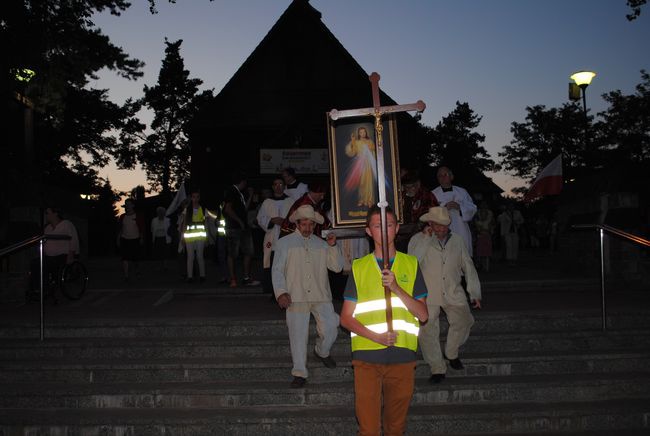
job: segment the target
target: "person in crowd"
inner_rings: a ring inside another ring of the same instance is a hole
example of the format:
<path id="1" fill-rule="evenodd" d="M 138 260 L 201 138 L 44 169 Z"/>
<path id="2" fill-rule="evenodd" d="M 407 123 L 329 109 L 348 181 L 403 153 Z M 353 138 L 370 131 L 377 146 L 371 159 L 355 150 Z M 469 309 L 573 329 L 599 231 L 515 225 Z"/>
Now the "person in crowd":
<path id="1" fill-rule="evenodd" d="M 281 174 L 285 184 L 285 192 L 283 192 L 293 200 L 291 201 L 296 201 L 308 192 L 308 185 L 298 180 L 297 181 L 295 169 L 290 167 L 288 167 L 283 170 Z"/>
<path id="2" fill-rule="evenodd" d="M 429 189 L 425 189 L 422 185 L 418 172 L 410 169 L 402 180 L 402 188 L 401 193 L 403 209 L 403 219 L 402 232 L 396 237 L 396 245 L 398 250 L 406 251 L 408 243 L 413 234 L 419 231 L 419 217 L 428 211 L 430 207 L 437 206 L 438 202 L 435 196 Z"/>
<path id="3" fill-rule="evenodd" d="M 478 263 L 484 272 L 489 272 L 490 268 L 490 261 L 492 254 L 492 241 L 495 225 L 494 215 L 488 206 L 487 202 L 482 201 L 475 217 L 475 228 L 477 233 L 476 250 L 476 256 L 478 260 Z"/>
<path id="4" fill-rule="evenodd" d="M 76 228 L 72 222 L 64 218 L 61 209 L 55 206 L 50 206 L 45 209 L 45 218 L 46 224 L 43 231 L 44 236 L 53 236 L 53 239 L 46 239 L 43 246 L 43 267 L 44 277 L 48 277 L 51 274 L 58 278 L 64 266 L 73 262 L 80 251 L 80 247 L 78 235 Z M 40 288 L 40 259 L 36 259 L 32 262 L 31 269 L 31 289 L 35 290 Z M 56 289 L 47 289 L 56 303 L 58 301 L 55 293 Z M 45 279 L 43 285 L 47 285 Z M 61 239 L 54 239 L 57 237 L 61 237 Z"/>
<path id="5" fill-rule="evenodd" d="M 169 254 L 169 248 L 172 240 L 169 234 L 170 224 L 169 218 L 165 216 L 166 210 L 164 207 L 160 206 L 156 208 L 156 216 L 152 219 L 150 228 L 151 232 L 153 248 L 153 257 L 160 261 L 161 270 L 166 270 L 166 266 L 165 261 Z"/>
<path id="6" fill-rule="evenodd" d="M 261 283 L 251 277 L 251 269 L 252 257 L 254 254 L 254 249 L 251 229 L 248 220 L 248 211 L 252 197 L 247 189 L 248 184 L 246 177 L 243 173 L 234 173 L 232 180 L 233 184 L 227 188 L 224 197 L 224 211 L 227 245 L 227 261 L 230 278 L 229 287 L 234 288 L 238 286 L 235 262 L 241 253 L 243 256 L 243 279 L 242 284 L 248 286 L 255 286 Z M 244 192 L 249 193 L 248 197 L 244 196 Z"/>
<path id="7" fill-rule="evenodd" d="M 177 243 L 176 245 L 178 270 L 183 281 L 187 279 L 186 271 L 187 257 L 183 235 L 183 226 L 184 216 L 190 200 L 189 198 L 184 198 L 181 202 L 179 206 L 174 213 L 176 222 L 175 226 L 176 230 L 175 232 L 177 236 Z"/>
<path id="8" fill-rule="evenodd" d="M 290 221 L 296 225 L 296 231 L 290 235 L 278 240 L 275 251 L 272 270 L 272 279 L 275 297 L 280 307 L 286 310 L 286 320 L 293 363 L 291 388 L 302 388 L 308 379 L 308 371 L 306 366 L 310 313 L 315 317 L 318 336 L 313 355 L 328 368 L 333 368 L 337 365 L 330 355 L 330 350 L 337 337 L 339 317 L 334 310 L 327 270 L 338 272 L 342 270 L 342 257 L 336 243 L 336 236 L 332 233 L 328 235 L 327 242 L 313 234 L 315 224 L 323 224 L 323 217 L 309 205 L 303 205 L 295 210 L 289 217 Z"/>
<path id="9" fill-rule="evenodd" d="M 194 274 L 194 264 L 195 260 L 198 265 L 199 271 L 199 281 L 204 282 L 206 278 L 206 274 L 204 254 L 205 246 L 208 240 L 208 219 L 211 215 L 209 211 L 200 204 L 200 194 L 198 190 L 192 190 L 190 197 L 190 201 L 181 216 L 180 228 L 180 232 L 187 255 L 186 264 L 186 282 L 192 282 Z"/>
<path id="10" fill-rule="evenodd" d="M 548 249 L 549 229 L 549 223 L 547 218 L 545 214 L 541 213 L 534 219 L 533 226 L 530 232 L 531 248 L 542 249 Z"/>
<path id="11" fill-rule="evenodd" d="M 481 290 L 477 272 L 463 240 L 460 236 L 450 231 L 451 217 L 448 209 L 444 207 L 433 207 L 419 219 L 428 224 L 421 232 L 413 236 L 409 244 L 409 254 L 415 255 L 420 263 L 429 294 L 427 301 L 429 320 L 420 331 L 420 343 L 423 357 L 431 369 L 430 384 L 440 383 L 445 377 L 447 367 L 445 360 L 449 361 L 449 366 L 457 371 L 464 368 L 459 356 L 459 348 L 466 342 L 474 322 L 461 281 L 461 274 L 465 277 L 468 292 L 473 308 L 481 309 Z M 441 308 L 445 312 L 449 325 L 444 354 L 442 353 L 439 338 L 439 317 Z"/>
<path id="12" fill-rule="evenodd" d="M 551 217 L 549 224 L 549 251 L 552 253 L 557 251 L 558 246 L 558 242 L 560 227 L 558 213 L 554 212 Z"/>
<path id="13" fill-rule="evenodd" d="M 136 212 L 135 203 L 133 199 L 130 198 L 125 200 L 124 206 L 125 212 L 119 218 L 118 223 L 117 242 L 121 255 L 124 281 L 128 282 L 130 279 L 130 273 L 134 272 L 137 276 L 142 247 L 144 244 L 144 219 L 142 215 Z"/>
<path id="14" fill-rule="evenodd" d="M 254 252 L 252 260 L 254 265 L 258 260 L 263 264 L 263 249 L 261 252 L 258 248 L 263 246 L 263 241 L 266 234 L 266 230 L 260 227 L 259 223 L 257 221 L 257 216 L 262 204 L 269 196 L 265 196 L 265 190 L 253 189 L 255 188 L 249 186 L 247 190 L 251 199 L 247 213 L 248 224 L 251 231 L 251 237 L 253 242 Z M 260 279 L 263 283 L 263 278 Z"/>
<path id="15" fill-rule="evenodd" d="M 439 186 L 432 191 L 436 197 L 440 205 L 448 209 L 451 219 L 451 223 L 450 228 L 452 232 L 460 236 L 464 241 L 470 257 L 473 255 L 473 244 L 471 232 L 468 223 L 471 222 L 477 210 L 477 208 L 468 192 L 461 187 L 452 184 L 454 177 L 452 171 L 448 167 L 442 166 L 437 170 L 437 178 Z"/>
<path id="16" fill-rule="evenodd" d="M 404 213 L 403 214 L 403 222 L 411 224 L 419 222 L 419 217 L 427 212 L 432 207 L 439 205 L 437 198 L 432 192 L 422 186 L 420 177 L 418 173 L 414 171 L 409 171 L 402 183 L 402 197 Z"/>
<path id="17" fill-rule="evenodd" d="M 265 199 L 258 211 L 256 219 L 259 226 L 266 231 L 263 241 L 263 277 L 262 282 L 264 293 L 272 293 L 271 267 L 273 260 L 275 246 L 278 240 L 281 226 L 288 213 L 293 201 L 290 197 L 285 194 L 285 185 L 282 177 L 276 177 L 272 182 L 272 193 L 270 197 Z"/>
<path id="18" fill-rule="evenodd" d="M 228 262 L 227 249 L 228 241 L 226 235 L 226 223 L 223 211 L 223 205 L 218 205 L 216 212 L 217 217 L 214 224 L 215 238 L 215 243 L 214 260 L 217 266 L 217 283 L 220 285 L 230 285 L 230 275 L 228 267 Z"/>
<path id="19" fill-rule="evenodd" d="M 513 204 L 509 203 L 504 211 L 496 218 L 499 225 L 504 244 L 505 258 L 509 265 L 513 266 L 517 263 L 519 251 L 519 231 L 521 226 L 524 222 L 524 218 L 519 211 L 515 209 Z"/>
<path id="20" fill-rule="evenodd" d="M 428 319 L 426 302 L 427 290 L 417 259 L 412 256 L 397 251 L 394 243 L 399 227 L 395 213 L 388 207 L 386 211 L 386 221 L 389 262 L 386 269 L 383 261 L 380 209 L 376 205 L 367 212 L 366 233 L 373 239 L 375 248 L 373 252 L 353 262 L 352 271 L 344 292 L 344 301 L 341 313 L 341 325 L 351 332 L 352 364 L 354 369 L 355 411 L 359 427 L 357 435 L 377 435 L 382 434 L 389 435 L 401 435 L 405 432 L 407 414 L 413 393 L 419 325 Z M 392 323 L 393 329 L 389 329 L 387 322 L 385 288 L 391 291 Z"/>
<path id="21" fill-rule="evenodd" d="M 280 238 L 293 233 L 295 231 L 296 225 L 290 221 L 289 217 L 301 206 L 305 205 L 309 205 L 313 207 L 315 211 L 319 213 L 323 218 L 323 223 L 317 223 L 314 229 L 314 234 L 317 236 L 322 238 L 322 231 L 331 228 L 331 223 L 327 216 L 327 213 L 324 209 L 324 199 L 326 191 L 326 187 L 321 183 L 310 183 L 308 192 L 306 193 L 292 204 L 287 216 L 283 222 L 281 228 Z"/>

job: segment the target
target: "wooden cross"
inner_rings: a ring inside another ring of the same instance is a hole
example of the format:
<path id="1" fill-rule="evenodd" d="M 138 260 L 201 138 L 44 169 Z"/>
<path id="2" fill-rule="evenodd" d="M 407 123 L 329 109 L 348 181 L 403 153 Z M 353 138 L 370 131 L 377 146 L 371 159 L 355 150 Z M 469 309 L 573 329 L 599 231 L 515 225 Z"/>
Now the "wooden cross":
<path id="1" fill-rule="evenodd" d="M 425 103 L 419 99 L 416 103 L 401 105 L 385 106 L 381 107 L 379 92 L 379 85 L 380 75 L 374 71 L 369 77 L 372 87 L 373 107 L 367 108 L 338 111 L 334 109 L 329 112 L 329 116 L 333 121 L 342 118 L 365 116 L 373 116 L 375 120 L 375 132 L 377 171 L 377 180 L 379 201 L 377 205 L 380 209 L 382 250 L 384 270 L 389 268 L 389 260 L 386 207 L 388 206 L 386 199 L 386 189 L 384 160 L 383 137 L 382 133 L 383 127 L 381 119 L 384 114 L 411 111 L 423 112 L 426 107 Z M 393 331 L 392 314 L 392 306 L 391 302 L 392 294 L 389 288 L 384 286 L 386 305 L 386 319 L 388 327 L 388 331 Z"/>

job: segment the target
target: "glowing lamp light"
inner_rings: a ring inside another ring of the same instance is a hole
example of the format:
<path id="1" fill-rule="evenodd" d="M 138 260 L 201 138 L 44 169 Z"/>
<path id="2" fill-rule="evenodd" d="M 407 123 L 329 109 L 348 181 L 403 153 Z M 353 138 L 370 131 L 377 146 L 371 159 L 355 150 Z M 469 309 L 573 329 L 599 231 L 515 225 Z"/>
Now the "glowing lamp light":
<path id="1" fill-rule="evenodd" d="M 570 77 L 579 87 L 583 88 L 588 86 L 596 75 L 596 72 L 586 71 L 579 71 L 570 76 Z"/>
<path id="2" fill-rule="evenodd" d="M 28 82 L 36 75 L 35 71 L 27 68 L 17 68 L 12 70 L 14 77 L 17 81 L 24 82 Z"/>

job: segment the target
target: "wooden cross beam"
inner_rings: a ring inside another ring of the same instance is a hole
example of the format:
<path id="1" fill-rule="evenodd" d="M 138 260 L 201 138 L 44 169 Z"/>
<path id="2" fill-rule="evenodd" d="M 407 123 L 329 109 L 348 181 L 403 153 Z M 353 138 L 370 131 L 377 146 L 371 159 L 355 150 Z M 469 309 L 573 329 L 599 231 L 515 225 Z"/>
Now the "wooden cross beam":
<path id="1" fill-rule="evenodd" d="M 411 111 L 423 112 L 426 107 L 425 103 L 419 99 L 416 103 L 401 105 L 385 106 L 381 107 L 379 92 L 379 85 L 380 75 L 374 71 L 369 77 L 372 87 L 373 107 L 369 108 L 354 109 L 339 111 L 335 109 L 331 110 L 328 114 L 331 120 L 335 120 L 343 118 L 366 116 L 373 116 L 375 120 L 375 133 L 377 172 L 377 181 L 379 201 L 377 205 L 380 207 L 382 252 L 384 270 L 389 268 L 389 255 L 387 233 L 387 223 L 386 208 L 388 204 L 386 200 L 386 186 L 384 160 L 383 137 L 382 133 L 383 127 L 381 118 L 384 114 Z M 386 320 L 388 327 L 388 331 L 393 331 L 391 293 L 390 289 L 385 286 L 386 314 Z"/>

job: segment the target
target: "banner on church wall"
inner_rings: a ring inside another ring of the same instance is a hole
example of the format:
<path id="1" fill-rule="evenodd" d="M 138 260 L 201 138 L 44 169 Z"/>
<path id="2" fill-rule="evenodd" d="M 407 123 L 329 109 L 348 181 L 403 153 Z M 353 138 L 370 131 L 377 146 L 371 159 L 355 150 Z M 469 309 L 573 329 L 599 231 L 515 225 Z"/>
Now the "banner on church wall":
<path id="1" fill-rule="evenodd" d="M 330 169 L 329 162 L 329 155 L 327 149 L 300 149 L 292 148 L 290 149 L 260 149 L 260 174 L 280 174 L 284 168 L 290 167 L 300 174 L 328 174 Z"/>

